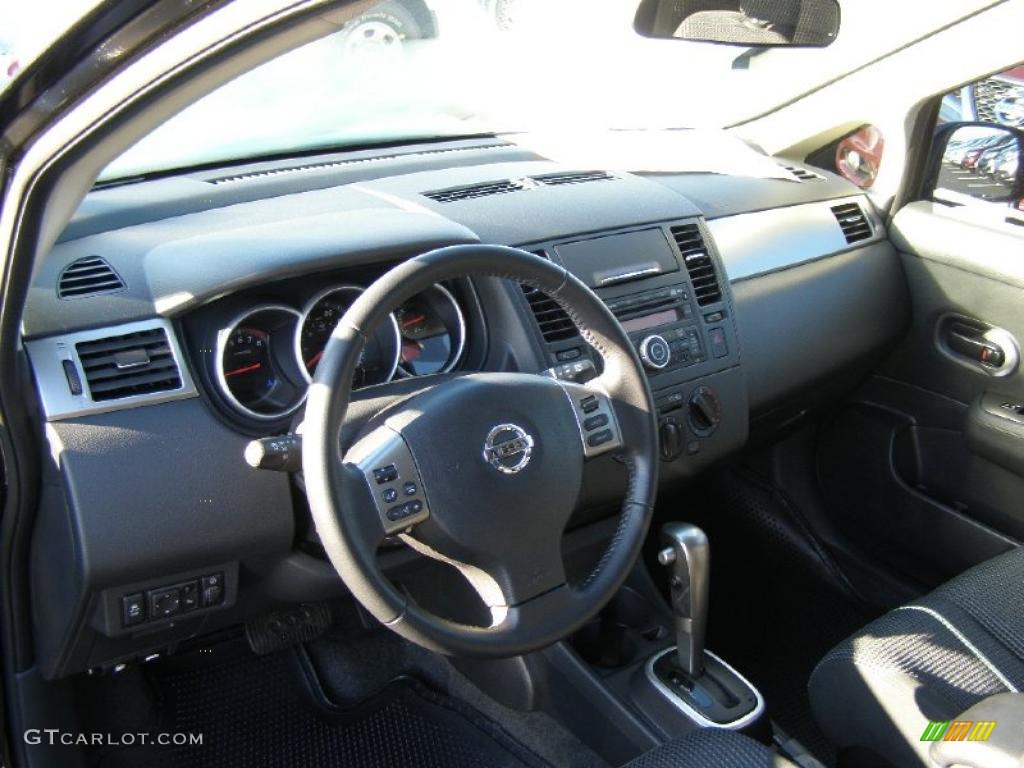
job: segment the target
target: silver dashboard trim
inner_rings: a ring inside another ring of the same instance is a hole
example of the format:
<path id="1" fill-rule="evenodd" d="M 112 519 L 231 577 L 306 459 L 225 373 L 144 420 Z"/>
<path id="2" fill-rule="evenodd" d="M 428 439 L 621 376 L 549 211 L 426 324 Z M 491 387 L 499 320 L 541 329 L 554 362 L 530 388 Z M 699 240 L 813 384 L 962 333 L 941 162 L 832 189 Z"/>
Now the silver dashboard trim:
<path id="1" fill-rule="evenodd" d="M 708 220 L 706 224 L 720 255 L 730 282 L 740 281 L 810 262 L 843 251 L 864 247 L 885 237 L 884 228 L 868 199 L 863 194 L 847 197 L 748 213 Z M 872 237 L 848 244 L 831 208 L 850 203 L 859 204 L 872 229 Z"/>
<path id="2" fill-rule="evenodd" d="M 763 697 L 758 689 L 736 670 L 719 656 L 706 649 L 704 653 L 715 659 L 731 672 L 754 693 L 756 701 L 754 709 L 746 715 L 734 721 L 724 724 L 711 721 L 689 706 L 671 691 L 658 677 L 654 671 L 654 666 L 657 661 L 667 654 L 675 651 L 675 645 L 664 650 L 653 654 L 645 665 L 645 675 L 655 688 L 674 706 L 693 722 L 702 727 L 738 730 L 756 721 L 765 712 L 765 703 Z"/>
<path id="3" fill-rule="evenodd" d="M 179 342 L 170 321 L 162 317 L 70 333 L 26 341 L 25 346 L 33 370 L 37 389 L 47 421 L 53 421 L 110 412 L 194 397 L 198 394 Z M 157 329 L 164 330 L 182 384 L 178 389 L 95 402 L 89 393 L 84 371 L 76 349 L 76 344 L 116 336 Z M 65 359 L 73 363 L 82 384 L 83 394 L 72 396 L 63 367 Z"/>

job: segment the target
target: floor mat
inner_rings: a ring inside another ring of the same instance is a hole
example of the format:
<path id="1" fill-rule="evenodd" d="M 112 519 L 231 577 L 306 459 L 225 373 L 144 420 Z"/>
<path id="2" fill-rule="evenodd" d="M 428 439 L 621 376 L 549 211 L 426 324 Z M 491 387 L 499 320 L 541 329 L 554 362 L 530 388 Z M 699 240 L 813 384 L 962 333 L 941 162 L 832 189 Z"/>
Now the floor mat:
<path id="1" fill-rule="evenodd" d="M 833 565 L 819 552 L 802 527 L 799 514 L 772 488 L 752 476 L 733 471 L 719 473 L 695 486 L 686 496 L 686 511 L 680 510 L 676 518 L 690 521 L 705 529 L 711 544 L 711 594 L 707 645 L 758 686 L 765 698 L 771 719 L 827 765 L 835 765 L 836 752 L 814 722 L 807 694 L 807 683 L 814 666 L 834 645 L 875 617 L 853 594 Z"/>
<path id="2" fill-rule="evenodd" d="M 396 679 L 376 695 L 347 710 L 333 706 L 323 696 L 308 664 L 299 652 L 288 651 L 261 657 L 235 651 L 231 655 L 211 653 L 210 658 L 173 658 L 154 667 L 147 676 L 158 703 L 160 733 L 202 734 L 202 744 L 161 747 L 156 745 L 113 748 L 93 754 L 92 764 L 110 768 L 129 766 L 188 766 L 198 768 L 374 768 L 418 766 L 442 768 L 546 768 L 547 764 L 511 738 L 495 724 L 461 702 L 437 692 L 410 677 Z"/>

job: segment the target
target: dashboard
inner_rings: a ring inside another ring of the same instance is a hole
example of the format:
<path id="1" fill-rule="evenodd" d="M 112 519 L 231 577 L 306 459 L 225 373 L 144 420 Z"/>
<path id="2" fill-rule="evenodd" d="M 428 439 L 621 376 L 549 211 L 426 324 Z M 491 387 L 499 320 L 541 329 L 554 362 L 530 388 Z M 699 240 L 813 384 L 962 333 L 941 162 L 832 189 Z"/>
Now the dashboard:
<path id="1" fill-rule="evenodd" d="M 299 477 L 253 469 L 243 458 L 253 438 L 284 438 L 300 425 L 306 392 L 327 338 L 346 309 L 390 266 L 438 246 L 484 242 L 520 247 L 564 266 L 592 288 L 624 326 L 645 367 L 658 415 L 663 485 L 681 483 L 801 418 L 832 382 L 870 366 L 903 329 L 904 286 L 900 263 L 868 198 L 840 178 L 802 168 L 790 179 L 694 174 L 647 174 L 561 166 L 505 141 L 476 139 L 217 169 L 97 189 L 90 193 L 34 278 L 22 327 L 46 468 L 32 551 L 32 588 L 46 610 L 35 616 L 39 667 L 51 679 L 149 653 L 289 603 L 338 597 L 346 591 L 318 545 Z M 598 374 L 601 361 L 550 297 L 498 277 L 475 277 L 436 285 L 397 307 L 373 333 L 355 377 L 357 407 L 371 410 L 379 385 L 413 391 L 432 377 L 467 371 L 527 371 L 580 382 Z M 566 535 L 568 557 L 575 538 L 600 541 L 621 495 L 624 472 L 608 455 L 585 465 L 585 485 Z M 398 578 L 419 557 L 396 541 L 380 552 L 381 564 Z"/>

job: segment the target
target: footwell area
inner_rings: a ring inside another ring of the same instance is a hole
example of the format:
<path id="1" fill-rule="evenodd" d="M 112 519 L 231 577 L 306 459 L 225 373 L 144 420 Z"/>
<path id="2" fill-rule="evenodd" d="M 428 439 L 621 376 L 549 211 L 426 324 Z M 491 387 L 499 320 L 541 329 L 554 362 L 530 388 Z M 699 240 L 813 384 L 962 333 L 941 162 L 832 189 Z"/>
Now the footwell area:
<path id="1" fill-rule="evenodd" d="M 835 567 L 814 544 L 801 523 L 800 514 L 777 491 L 752 475 L 733 470 L 714 474 L 686 491 L 684 509 L 659 508 L 659 518 L 685 520 L 703 527 L 711 542 L 711 596 L 707 645 L 759 687 L 766 700 L 769 716 L 788 735 L 796 738 L 820 760 L 834 766 L 836 753 L 814 722 L 807 694 L 807 684 L 811 671 L 830 648 L 876 616 L 858 600 Z"/>
<path id="2" fill-rule="evenodd" d="M 198 768 L 268 768 L 321 767 L 369 768 L 418 766 L 448 768 L 547 768 L 548 764 L 508 735 L 501 727 L 461 701 L 448 696 L 411 677 L 399 677 L 354 706 L 342 708 L 327 699 L 304 652 L 290 650 L 259 658 L 236 646 L 195 652 L 150 666 L 136 680 L 127 680 L 118 692 L 116 683 L 103 683 L 93 694 L 118 699 L 119 708 L 145 714 L 149 732 L 202 734 L 202 744 L 177 746 L 139 745 L 91 749 L 88 763 L 106 768 L 129 766 L 188 766 Z M 102 700 L 94 698 L 95 706 L 103 706 Z M 125 731 L 123 721 L 115 732 Z"/>

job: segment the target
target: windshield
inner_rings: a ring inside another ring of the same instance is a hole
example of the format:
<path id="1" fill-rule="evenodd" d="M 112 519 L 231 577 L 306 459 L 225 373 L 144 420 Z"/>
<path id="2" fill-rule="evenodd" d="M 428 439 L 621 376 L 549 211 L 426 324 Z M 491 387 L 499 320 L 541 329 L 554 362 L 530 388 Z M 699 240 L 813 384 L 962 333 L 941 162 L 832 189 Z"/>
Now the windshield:
<path id="1" fill-rule="evenodd" d="M 232 81 L 173 118 L 114 162 L 100 178 L 112 179 L 205 164 L 416 139 L 580 129 L 726 127 L 762 114 L 993 2 L 989 0 L 934 0 L 928 3 L 894 3 L 889 0 L 844 0 L 839 38 L 826 49 L 754 49 L 640 37 L 632 28 L 638 0 L 387 0 L 347 24 L 340 32 L 292 51 Z"/>

